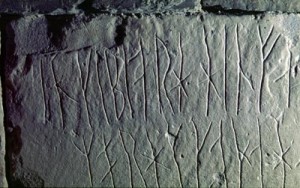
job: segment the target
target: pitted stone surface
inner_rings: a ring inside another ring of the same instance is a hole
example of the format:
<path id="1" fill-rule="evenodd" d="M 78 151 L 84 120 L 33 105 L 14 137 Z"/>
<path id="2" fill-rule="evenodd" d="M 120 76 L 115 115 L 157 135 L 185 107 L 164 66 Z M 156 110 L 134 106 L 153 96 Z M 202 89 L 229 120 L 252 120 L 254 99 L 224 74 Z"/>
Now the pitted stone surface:
<path id="1" fill-rule="evenodd" d="M 287 12 L 293 12 L 297 13 L 300 12 L 300 1 L 298 0 L 246 0 L 202 0 L 203 4 L 203 7 L 207 7 L 216 6 L 220 8 L 231 10 L 231 9 L 235 9 L 247 11 L 266 11 Z"/>
<path id="2" fill-rule="evenodd" d="M 18 14 L 23 13 L 32 13 L 30 14 L 39 13 L 47 13 L 54 12 L 57 14 L 61 14 L 70 11 L 74 11 L 74 10 L 78 5 L 84 1 L 85 0 L 2 0 L 0 3 L 0 11 L 3 13 L 14 13 Z"/>
<path id="3" fill-rule="evenodd" d="M 6 146 L 5 137 L 4 118 L 3 106 L 2 89 L 2 83 L 0 82 L 0 118 L 0 187 L 7 187 L 6 172 L 5 154 L 6 153 L 5 150 Z M 1 44 L 0 46 L 0 52 L 1 50 Z M 1 42 L 1 38 L 0 36 L 0 40 Z"/>
<path id="4" fill-rule="evenodd" d="M 179 12 L 190 11 L 199 11 L 201 6 L 200 7 L 201 1 L 199 0 L 131 0 L 127 1 L 119 0 L 115 1 L 105 0 L 95 0 L 92 5 L 92 7 L 99 10 L 104 9 L 108 10 L 112 10 L 120 12 L 124 12 L 145 13 L 170 11 L 172 12 L 181 11 Z"/>
<path id="5" fill-rule="evenodd" d="M 188 17 L 176 15 L 158 17 L 146 16 L 140 18 L 107 16 L 89 17 L 71 17 L 66 20 L 55 17 L 25 17 L 10 23 L 7 29 L 14 37 L 8 38 L 6 49 L 11 49 L 7 53 L 5 64 L 5 104 L 8 123 L 5 127 L 12 132 L 8 139 L 10 175 L 16 183 L 28 186 L 49 186 L 159 187 L 241 187 L 292 187 L 300 184 L 299 93 L 299 37 L 296 26 L 300 25 L 300 17 L 296 15 L 236 16 L 216 16 L 208 14 Z M 53 29 L 51 24 L 60 21 L 60 28 Z"/>
<path id="6" fill-rule="evenodd" d="M 4 119 L 3 104 L 2 97 L 1 98 L 0 105 L 0 187 L 7 187 L 6 172 L 5 153 L 6 155 L 5 147 L 6 149 L 5 140 L 5 134 L 4 123 Z M 1 96 L 2 96 L 2 89 L 0 91 Z M 2 85 L 1 83 L 0 86 Z"/>
<path id="7" fill-rule="evenodd" d="M 79 13 L 77 12 L 84 10 L 88 12 L 99 12 L 103 11 L 116 12 L 146 13 L 159 12 L 169 11 L 173 12 L 180 11 L 198 11 L 201 6 L 200 0 L 125 0 L 92 0 L 94 1 L 86 0 L 42 0 L 38 1 L 34 0 L 26 0 L 18 1 L 4 0 L 0 2 L 0 12 L 6 13 L 27 14 L 43 13 L 52 14 Z"/>

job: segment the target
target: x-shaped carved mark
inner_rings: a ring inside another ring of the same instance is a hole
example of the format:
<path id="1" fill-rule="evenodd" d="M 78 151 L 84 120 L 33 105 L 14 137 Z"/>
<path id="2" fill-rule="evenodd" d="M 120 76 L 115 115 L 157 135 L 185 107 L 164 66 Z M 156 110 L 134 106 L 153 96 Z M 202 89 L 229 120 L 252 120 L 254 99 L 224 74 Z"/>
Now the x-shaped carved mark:
<path id="1" fill-rule="evenodd" d="M 111 172 L 112 174 L 112 169 L 113 169 L 117 162 L 117 160 L 112 163 L 110 162 L 109 158 L 107 158 L 108 162 L 109 168 L 101 180 L 102 183 Z M 107 143 L 105 138 L 103 135 L 103 143 L 104 147 L 102 151 L 98 154 L 96 158 L 97 158 L 103 153 L 105 153 L 107 156 L 107 152 L 106 154 L 108 148 L 111 143 L 112 139 L 110 139 Z"/>
<path id="2" fill-rule="evenodd" d="M 108 170 L 103 177 L 100 182 L 103 182 L 108 175 L 112 172 L 112 170 L 117 162 L 117 159 L 116 162 L 115 160 L 111 166 L 110 165 Z"/>
<path id="3" fill-rule="evenodd" d="M 98 158 L 102 153 L 107 152 L 107 149 L 111 143 L 112 139 L 110 139 L 108 143 L 106 141 L 104 137 L 103 138 L 103 143 L 104 147 L 102 151 L 98 154 L 96 158 Z"/>
<path id="4" fill-rule="evenodd" d="M 249 147 L 250 143 L 250 142 L 249 140 L 246 146 L 242 152 L 240 150 L 239 153 L 239 157 L 242 162 L 244 159 L 245 159 L 250 166 L 252 166 L 250 161 L 247 155 L 246 154 L 247 151 Z"/>
<path id="5" fill-rule="evenodd" d="M 289 146 L 284 152 L 280 152 L 282 153 L 280 154 L 274 151 L 275 156 L 276 155 L 279 160 L 277 164 L 275 165 L 273 169 L 275 170 L 280 164 L 286 165 L 291 169 L 292 169 L 291 165 L 287 163 L 287 162 L 284 157 L 288 152 L 290 150 L 291 146 Z"/>
<path id="6" fill-rule="evenodd" d="M 200 62 L 200 66 L 204 73 L 207 78 L 207 79 L 209 83 L 211 87 L 212 85 L 212 87 L 220 100 L 221 100 L 221 97 L 218 91 L 215 86 L 214 82 L 213 82 L 211 77 L 218 72 L 218 71 L 210 75 L 208 75 L 207 71 L 204 69 L 202 64 Z"/>
<path id="7" fill-rule="evenodd" d="M 277 122 L 276 125 L 275 129 L 277 134 L 279 144 L 280 148 L 280 154 L 274 151 L 274 153 L 277 157 L 279 160 L 277 164 L 275 165 L 273 169 L 275 169 L 281 164 L 288 166 L 291 170 L 292 169 L 291 165 L 289 165 L 286 161 L 284 157 L 288 152 L 292 146 L 294 141 L 292 139 L 291 144 L 291 145 L 284 150 L 283 149 L 282 142 L 280 137 L 279 128 L 280 124 L 282 124 L 283 118 L 282 119 L 283 113 L 282 111 L 279 116 L 277 118 L 271 115 L 272 118 Z"/>
<path id="8" fill-rule="evenodd" d="M 162 164 L 157 161 L 159 160 L 157 160 L 161 152 L 164 148 L 163 148 L 161 149 L 160 149 L 158 153 L 154 156 L 153 157 L 153 158 L 150 157 L 143 154 L 142 155 L 152 161 L 145 170 L 145 171 L 149 171 L 148 170 L 152 165 L 156 164 L 168 170 L 170 170 L 169 168 Z"/>
<path id="9" fill-rule="evenodd" d="M 178 87 L 183 90 L 184 93 L 187 98 L 188 96 L 188 95 L 186 91 L 186 89 L 184 85 L 184 84 L 186 81 L 190 76 L 192 72 L 191 72 L 184 78 L 180 78 L 174 70 L 173 71 L 173 72 L 175 76 L 178 81 L 178 84 L 169 91 L 172 91 Z"/>

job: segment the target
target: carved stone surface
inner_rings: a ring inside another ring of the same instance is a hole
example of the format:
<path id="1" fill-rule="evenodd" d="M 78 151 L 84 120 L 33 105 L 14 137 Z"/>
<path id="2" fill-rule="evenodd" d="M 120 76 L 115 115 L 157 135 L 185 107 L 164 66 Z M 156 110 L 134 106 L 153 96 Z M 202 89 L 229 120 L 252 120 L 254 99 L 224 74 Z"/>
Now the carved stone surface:
<path id="1" fill-rule="evenodd" d="M 149 16 L 139 18 L 103 16 L 95 17 L 72 17 L 68 18 L 35 16 L 25 17 L 11 22 L 6 30 L 14 37 L 7 38 L 5 69 L 5 103 L 7 119 L 6 129 L 10 130 L 8 151 L 11 181 L 26 186 L 99 186 L 138 187 L 143 186 L 160 187 L 210 187 L 274 187 L 283 186 L 292 187 L 300 184 L 299 92 L 299 34 L 300 16 L 292 15 L 240 16 L 242 17 L 205 15 L 185 17 L 178 15 L 164 16 L 160 18 Z M 52 24 L 59 21 L 61 28 L 54 29 Z"/>
<path id="2" fill-rule="evenodd" d="M 200 0 L 135 0 L 92 0 L 94 1 L 86 0 L 39 0 L 41 1 L 33 0 L 24 0 L 20 1 L 16 0 L 2 0 L 0 3 L 0 12 L 11 13 L 22 13 L 26 14 L 39 13 L 50 13 L 54 14 L 75 13 L 83 9 L 89 12 L 107 11 L 114 12 L 132 12 L 145 13 L 165 11 L 183 11 L 187 10 L 191 11 L 195 11 L 199 10 L 200 6 Z"/>
<path id="3" fill-rule="evenodd" d="M 225 9 L 236 9 L 248 11 L 272 11 L 291 12 L 299 12 L 300 10 L 300 1 L 298 0 L 271 0 L 273 1 L 267 0 L 202 0 L 203 5 L 204 7 L 211 6 L 220 6 Z"/>

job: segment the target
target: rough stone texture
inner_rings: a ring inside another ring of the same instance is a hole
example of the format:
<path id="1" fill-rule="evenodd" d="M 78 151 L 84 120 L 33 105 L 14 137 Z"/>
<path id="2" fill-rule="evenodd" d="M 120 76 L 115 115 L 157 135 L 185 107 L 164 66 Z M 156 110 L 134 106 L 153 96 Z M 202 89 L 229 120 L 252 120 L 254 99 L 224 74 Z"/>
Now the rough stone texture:
<path id="1" fill-rule="evenodd" d="M 300 12 L 300 1 L 298 0 L 202 0 L 203 4 L 203 7 L 208 7 L 217 6 L 217 8 L 221 8 L 230 10 L 231 9 L 235 9 L 249 11 L 269 11 L 290 12 Z"/>
<path id="2" fill-rule="evenodd" d="M 0 128 L 0 187 L 6 187 L 8 186 L 6 178 L 5 154 L 5 136 L 4 121 L 4 117 L 3 107 L 2 98 L 1 96 L 1 100 L 0 105 L 1 105 L 0 110 L 0 121 L 1 119 Z M 1 88 L 0 95 L 2 96 L 2 90 Z M 0 85 L 1 87 L 1 83 Z"/>
<path id="3" fill-rule="evenodd" d="M 6 178 L 6 174 L 5 157 L 5 146 L 6 148 L 5 141 L 5 137 L 4 120 L 3 104 L 2 91 L 2 85 L 0 81 L 0 187 L 6 187 L 8 186 Z M 1 44 L 0 46 L 0 53 L 1 51 Z M 1 36 L 0 38 L 0 44 L 1 42 Z"/>
<path id="4" fill-rule="evenodd" d="M 30 14 L 39 13 L 48 13 L 53 12 L 56 14 L 63 13 L 71 11 L 75 11 L 76 7 L 85 0 L 1 0 L 0 3 L 0 12 L 5 13 L 17 13 L 15 14 L 24 13 L 32 13 Z"/>
<path id="5" fill-rule="evenodd" d="M 208 14 L 196 16 L 173 15 L 160 17 L 148 16 L 139 18 L 131 17 L 117 17 L 106 15 L 95 17 L 54 17 L 32 16 L 13 21 L 7 27 L 7 33 L 11 34 L 6 43 L 7 54 L 5 64 L 5 98 L 9 147 L 8 148 L 11 183 L 15 185 L 36 186 L 107 186 L 128 187 L 133 186 L 168 187 L 210 187 L 294 187 L 300 184 L 300 159 L 299 72 L 299 35 L 300 17 L 296 15 L 228 16 L 216 16 Z M 53 23 L 59 23 L 60 28 L 53 27 Z"/>
<path id="6" fill-rule="evenodd" d="M 14 1 L 8 0 L 4 0 L 0 2 L 0 12 L 7 13 L 27 14 L 42 13 L 58 14 L 73 13 L 77 13 L 82 10 L 89 12 L 98 12 L 102 11 L 119 12 L 146 13 L 156 12 L 171 11 L 198 11 L 201 6 L 200 0 L 125 0 L 92 0 L 94 1 L 86 0 L 39 0 L 41 1 L 33 0 Z"/>
<path id="7" fill-rule="evenodd" d="M 174 12 L 179 11 L 183 12 L 184 11 L 199 11 L 201 6 L 200 7 L 201 1 L 199 0 L 130 0 L 126 1 L 120 0 L 115 1 L 105 0 L 96 0 L 92 3 L 92 7 L 98 10 L 111 10 L 115 11 L 140 13 L 159 12 L 170 11 Z"/>

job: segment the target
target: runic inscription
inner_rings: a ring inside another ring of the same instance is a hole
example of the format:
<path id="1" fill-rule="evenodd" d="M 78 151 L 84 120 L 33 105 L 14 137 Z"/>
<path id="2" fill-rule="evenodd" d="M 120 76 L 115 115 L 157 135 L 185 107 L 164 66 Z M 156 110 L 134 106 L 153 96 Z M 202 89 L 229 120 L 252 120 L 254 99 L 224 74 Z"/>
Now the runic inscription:
<path id="1" fill-rule="evenodd" d="M 22 147 L 19 152 L 10 151 L 10 159 L 18 168 L 12 168 L 11 173 L 17 180 L 23 174 L 30 174 L 43 182 L 47 186 L 65 186 L 154 187 L 242 187 L 253 186 L 257 187 L 290 186 L 299 181 L 299 137 L 295 134 L 299 131 L 298 106 L 298 59 L 296 48 L 292 46 L 290 41 L 272 21 L 262 19 L 255 23 L 249 15 L 242 18 L 232 17 L 221 18 L 214 24 L 209 16 L 203 20 L 195 16 L 189 19 L 175 16 L 175 20 L 167 16 L 161 21 L 150 17 L 129 19 L 126 38 L 123 43 L 116 45 L 113 38 L 107 35 L 107 39 L 73 49 L 70 45 L 64 49 L 33 53 L 16 53 L 17 58 L 7 58 L 5 66 L 6 74 L 5 97 L 8 110 L 7 129 L 15 131 L 20 129 Z M 83 24 L 84 31 L 97 28 L 89 25 L 110 22 L 103 17 Z M 65 44 L 71 38 L 76 38 L 76 32 L 66 29 Z M 45 169 L 38 168 L 32 160 L 32 156 L 41 156 L 40 161 Z M 18 162 L 22 158 L 22 165 Z"/>

